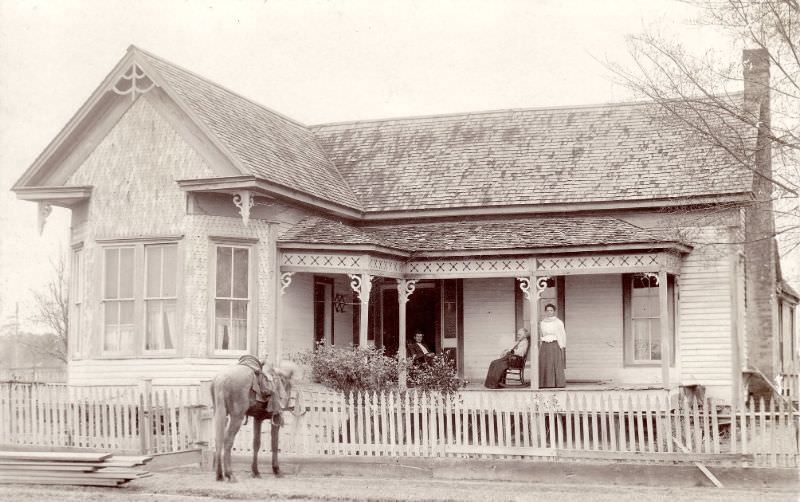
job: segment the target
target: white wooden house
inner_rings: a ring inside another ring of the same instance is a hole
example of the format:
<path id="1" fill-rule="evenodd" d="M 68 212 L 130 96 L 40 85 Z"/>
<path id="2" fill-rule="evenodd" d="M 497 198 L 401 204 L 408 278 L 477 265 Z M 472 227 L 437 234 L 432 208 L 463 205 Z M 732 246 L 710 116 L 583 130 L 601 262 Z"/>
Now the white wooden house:
<path id="1" fill-rule="evenodd" d="M 246 352 L 273 360 L 312 348 L 320 338 L 338 344 L 373 344 L 395 354 L 413 330 L 422 328 L 430 345 L 453 353 L 462 376 L 481 382 L 490 361 L 511 344 L 517 327 L 535 325 L 543 304 L 554 302 L 567 328 L 567 384 L 602 382 L 626 388 L 704 386 L 707 393 L 732 401 L 743 393 L 743 372 L 755 368 L 772 378 L 779 361 L 775 260 L 767 261 L 767 283 L 745 284 L 750 258 L 739 237 L 748 232 L 747 208 L 755 193 L 753 173 L 691 138 L 689 131 L 660 127 L 647 103 L 483 112 L 306 126 L 133 46 L 13 188 L 19 198 L 38 202 L 43 219 L 53 204 L 72 209 L 71 384 L 125 384 L 149 377 L 157 385 L 198 383 Z M 766 316 L 747 310 L 745 295 L 772 306 Z M 769 99 L 747 86 L 744 106 Z M 536 390 L 536 355 L 527 374 Z M 750 79 L 763 78 L 763 67 L 751 65 Z M 796 360 L 796 340 L 784 353 Z M 795 317 L 792 302 L 782 318 Z M 767 329 L 748 328 L 757 321 Z"/>

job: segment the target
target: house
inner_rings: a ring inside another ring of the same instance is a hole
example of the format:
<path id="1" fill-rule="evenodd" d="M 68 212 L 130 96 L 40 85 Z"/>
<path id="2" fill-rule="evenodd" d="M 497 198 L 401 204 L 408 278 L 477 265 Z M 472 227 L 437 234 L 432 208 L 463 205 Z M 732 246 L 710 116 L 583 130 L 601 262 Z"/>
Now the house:
<path id="1" fill-rule="evenodd" d="M 242 354 L 251 353 L 274 360 L 314 347 L 315 341 L 381 346 L 390 354 L 401 352 L 413 330 L 422 329 L 429 344 L 452 355 L 464 377 L 481 382 L 489 362 L 512 343 L 516 328 L 535 326 L 545 304 L 554 303 L 567 328 L 567 382 L 609 382 L 621 388 L 704 386 L 706 393 L 733 402 L 744 394 L 745 371 L 756 369 L 770 380 L 778 373 L 781 353 L 797 361 L 797 342 L 779 354 L 775 247 L 772 237 L 745 245 L 754 232 L 771 232 L 763 214 L 751 215 L 757 193 L 767 190 L 754 175 L 679 127 L 662 128 L 646 103 L 482 112 L 306 126 L 133 46 L 13 188 L 19 198 L 39 203 L 42 221 L 53 204 L 72 209 L 72 278 L 69 382 L 74 385 L 98 383 L 121 385 L 150 377 L 155 385 L 194 384 Z M 767 65 L 763 52 L 748 50 L 743 104 L 756 113 L 768 112 Z M 794 323 L 796 295 L 782 293 L 781 321 Z M 535 343 L 526 374 L 538 388 Z"/>

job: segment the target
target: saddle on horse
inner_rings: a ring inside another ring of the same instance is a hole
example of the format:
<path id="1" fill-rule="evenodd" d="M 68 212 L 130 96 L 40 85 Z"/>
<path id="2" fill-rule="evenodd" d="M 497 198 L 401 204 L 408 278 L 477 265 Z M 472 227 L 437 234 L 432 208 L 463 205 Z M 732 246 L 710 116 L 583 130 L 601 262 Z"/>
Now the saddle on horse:
<path id="1" fill-rule="evenodd" d="M 239 358 L 238 364 L 245 366 L 253 370 L 253 376 L 251 385 L 251 389 L 255 394 L 256 400 L 260 407 L 271 413 L 276 414 L 281 411 L 281 402 L 285 402 L 288 397 L 283 379 L 263 370 L 263 363 L 255 357 L 251 355 L 244 355 Z"/>

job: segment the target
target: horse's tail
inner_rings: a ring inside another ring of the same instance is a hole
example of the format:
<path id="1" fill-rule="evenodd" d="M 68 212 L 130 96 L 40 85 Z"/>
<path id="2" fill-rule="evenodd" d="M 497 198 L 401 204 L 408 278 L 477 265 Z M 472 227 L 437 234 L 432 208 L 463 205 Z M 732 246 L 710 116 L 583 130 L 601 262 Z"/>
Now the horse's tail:
<path id="1" fill-rule="evenodd" d="M 216 379 L 212 383 L 210 390 L 212 401 L 214 420 L 215 443 L 214 448 L 214 458 L 216 473 L 216 480 L 223 480 L 223 456 L 225 436 L 225 431 L 227 419 L 227 411 L 224 398 L 224 392 L 215 393 L 215 388 L 218 383 Z"/>

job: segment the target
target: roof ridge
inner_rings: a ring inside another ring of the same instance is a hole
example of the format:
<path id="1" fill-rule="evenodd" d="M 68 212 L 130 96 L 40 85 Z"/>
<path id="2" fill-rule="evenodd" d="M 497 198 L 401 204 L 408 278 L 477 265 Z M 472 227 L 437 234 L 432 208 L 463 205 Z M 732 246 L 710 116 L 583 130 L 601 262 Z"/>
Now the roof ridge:
<path id="1" fill-rule="evenodd" d="M 375 123 L 401 122 L 417 120 L 432 120 L 485 115 L 499 115 L 515 113 L 538 112 L 557 110 L 582 110 L 657 105 L 654 100 L 637 100 L 633 101 L 609 102 L 572 105 L 556 105 L 537 107 L 523 107 L 483 110 L 422 115 L 399 116 L 371 119 L 351 120 L 328 122 L 316 124 L 310 124 L 305 126 L 312 130 L 340 126 Z M 739 91 L 714 96 L 732 98 L 744 93 Z M 686 98 L 673 98 L 668 101 L 684 101 Z"/>
<path id="2" fill-rule="evenodd" d="M 127 50 L 141 53 L 162 63 L 189 74 L 198 79 L 206 83 L 222 90 L 248 102 L 288 122 L 306 129 L 311 129 L 309 126 L 295 119 L 264 105 L 233 90 L 225 86 L 211 80 L 197 73 L 182 66 L 165 59 L 135 45 L 131 44 Z"/>

